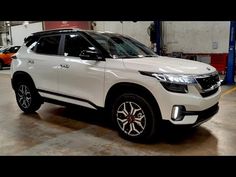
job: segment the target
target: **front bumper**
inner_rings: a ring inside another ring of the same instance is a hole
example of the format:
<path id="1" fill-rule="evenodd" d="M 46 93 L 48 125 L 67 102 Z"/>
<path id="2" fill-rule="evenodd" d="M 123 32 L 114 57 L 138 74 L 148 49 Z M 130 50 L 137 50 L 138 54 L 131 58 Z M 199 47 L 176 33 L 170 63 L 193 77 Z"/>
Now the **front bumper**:
<path id="1" fill-rule="evenodd" d="M 213 117 L 219 110 L 219 106 L 218 103 L 213 106 L 209 108 L 202 111 L 185 111 L 183 112 L 184 118 L 188 116 L 197 116 L 197 118 L 195 122 L 191 124 L 188 125 L 195 127 L 193 126 L 197 126 L 207 121 Z"/>

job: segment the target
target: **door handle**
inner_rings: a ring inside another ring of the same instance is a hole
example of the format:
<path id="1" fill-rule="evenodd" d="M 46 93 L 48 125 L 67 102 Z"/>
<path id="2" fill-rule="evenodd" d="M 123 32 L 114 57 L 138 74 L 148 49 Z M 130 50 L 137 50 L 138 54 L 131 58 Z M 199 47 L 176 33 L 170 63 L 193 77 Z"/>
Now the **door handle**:
<path id="1" fill-rule="evenodd" d="M 67 64 L 60 64 L 61 67 L 64 68 L 68 69 L 70 66 Z"/>
<path id="2" fill-rule="evenodd" d="M 30 64 L 34 64 L 34 60 L 28 60 L 29 65 Z"/>

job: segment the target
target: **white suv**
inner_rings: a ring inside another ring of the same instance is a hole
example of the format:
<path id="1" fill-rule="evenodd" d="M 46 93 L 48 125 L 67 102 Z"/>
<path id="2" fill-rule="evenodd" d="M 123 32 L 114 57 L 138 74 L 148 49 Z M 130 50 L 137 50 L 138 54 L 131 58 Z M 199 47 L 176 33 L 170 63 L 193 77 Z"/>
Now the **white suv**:
<path id="1" fill-rule="evenodd" d="M 122 136 L 131 140 L 147 140 L 152 139 L 164 121 L 165 120 L 175 125 L 189 125 L 192 127 L 197 126 L 211 118 L 218 110 L 218 103 L 221 93 L 219 76 L 214 67 L 203 63 L 188 60 L 158 56 L 151 50 L 139 42 L 129 37 L 118 34 L 105 32 L 84 31 L 76 29 L 64 29 L 58 30 L 46 31 L 35 33 L 25 39 L 25 43 L 13 58 L 11 69 L 12 86 L 15 92 L 17 102 L 22 111 L 29 113 L 38 110 L 43 102 L 62 103 L 67 103 L 84 106 L 92 109 L 106 108 L 110 114 L 118 130 Z"/>

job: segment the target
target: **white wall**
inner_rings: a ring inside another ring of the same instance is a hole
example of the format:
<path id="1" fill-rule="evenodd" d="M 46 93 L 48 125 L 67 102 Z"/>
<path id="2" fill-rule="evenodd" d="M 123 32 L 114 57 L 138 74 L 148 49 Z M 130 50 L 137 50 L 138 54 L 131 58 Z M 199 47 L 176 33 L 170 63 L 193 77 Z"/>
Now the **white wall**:
<path id="1" fill-rule="evenodd" d="M 7 37 L 5 33 L 3 33 L 1 34 L 2 46 L 7 46 Z"/>
<path id="2" fill-rule="evenodd" d="M 167 48 L 168 53 L 174 52 L 195 53 L 228 53 L 229 34 L 229 30 L 230 22 L 224 21 L 225 22 L 217 21 L 212 22 L 208 21 L 201 22 L 201 21 L 166 21 L 163 23 L 164 43 Z M 148 32 L 147 34 L 147 29 L 151 22 L 152 21 L 140 21 L 136 22 L 128 21 L 123 21 L 123 24 L 119 21 L 96 21 L 96 25 L 95 30 L 100 31 L 110 31 L 128 35 L 134 38 L 148 46 L 150 46 L 150 42 Z M 22 25 L 16 26 L 11 27 L 13 41 L 13 45 L 22 45 L 24 38 L 34 32 L 43 30 L 42 22 L 30 24 L 26 27 Z"/>
<path id="3" fill-rule="evenodd" d="M 128 35 L 143 43 L 148 46 L 150 46 L 150 42 L 148 32 L 147 34 L 147 29 L 151 22 L 152 21 L 140 21 L 136 22 L 128 21 L 123 21 L 123 23 L 122 23 L 119 21 L 96 21 L 96 25 L 95 30 L 100 31 L 109 31 L 118 33 Z"/>
<path id="4" fill-rule="evenodd" d="M 36 32 L 41 31 L 43 30 L 43 26 L 42 22 L 38 22 L 36 23 L 28 24 L 27 26 L 21 25 L 13 26 L 11 27 L 12 39 L 13 45 L 19 45 L 21 46 L 23 44 L 24 40 L 24 38 L 28 36 L 32 33 Z"/>
<path id="5" fill-rule="evenodd" d="M 225 22 L 217 21 L 211 22 L 203 21 L 205 22 L 195 21 L 177 21 L 173 22 L 169 21 L 165 21 L 163 24 L 164 41 L 163 41 L 167 48 L 168 53 L 174 52 L 195 53 L 228 53 L 229 33 L 230 22 L 224 21 Z M 129 35 L 150 47 L 150 42 L 149 37 L 147 33 L 147 29 L 151 22 L 152 21 L 139 21 L 135 23 L 133 22 L 125 22 L 121 23 L 118 21 L 97 21 L 96 24 L 95 30 L 102 31 L 108 31 L 117 32 L 123 34 Z"/>
<path id="6" fill-rule="evenodd" d="M 164 43 L 167 47 L 167 52 L 174 52 L 197 53 L 227 53 L 228 51 L 229 40 L 230 22 L 221 22 L 217 21 L 213 22 L 200 22 L 192 21 L 194 22 L 189 21 L 189 22 L 184 21 L 180 22 L 174 21 L 176 22 L 164 22 Z"/>

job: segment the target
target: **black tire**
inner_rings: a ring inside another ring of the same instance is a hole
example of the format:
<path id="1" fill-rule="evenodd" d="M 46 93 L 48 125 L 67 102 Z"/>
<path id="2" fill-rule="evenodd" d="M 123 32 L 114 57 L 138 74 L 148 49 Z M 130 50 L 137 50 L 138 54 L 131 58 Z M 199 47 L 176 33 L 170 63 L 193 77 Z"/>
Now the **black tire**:
<path id="1" fill-rule="evenodd" d="M 1 60 L 0 62 L 0 70 L 4 69 L 3 68 L 3 64 Z"/>
<path id="2" fill-rule="evenodd" d="M 138 95 L 130 93 L 131 94 L 123 94 L 117 98 L 113 105 L 112 112 L 112 119 L 119 133 L 123 138 L 136 142 L 152 142 L 156 136 L 159 128 L 160 118 L 160 114 L 156 113 L 148 101 L 142 97 Z M 122 112 L 122 108 L 126 110 L 126 114 L 124 110 Z M 133 112 L 131 107 L 131 106 L 133 107 Z"/>
<path id="3" fill-rule="evenodd" d="M 26 113 L 32 113 L 38 110 L 40 107 L 42 103 L 41 98 L 37 91 L 33 85 L 32 83 L 26 81 L 22 81 L 16 84 L 16 86 L 15 91 L 17 103 L 21 110 Z"/>

